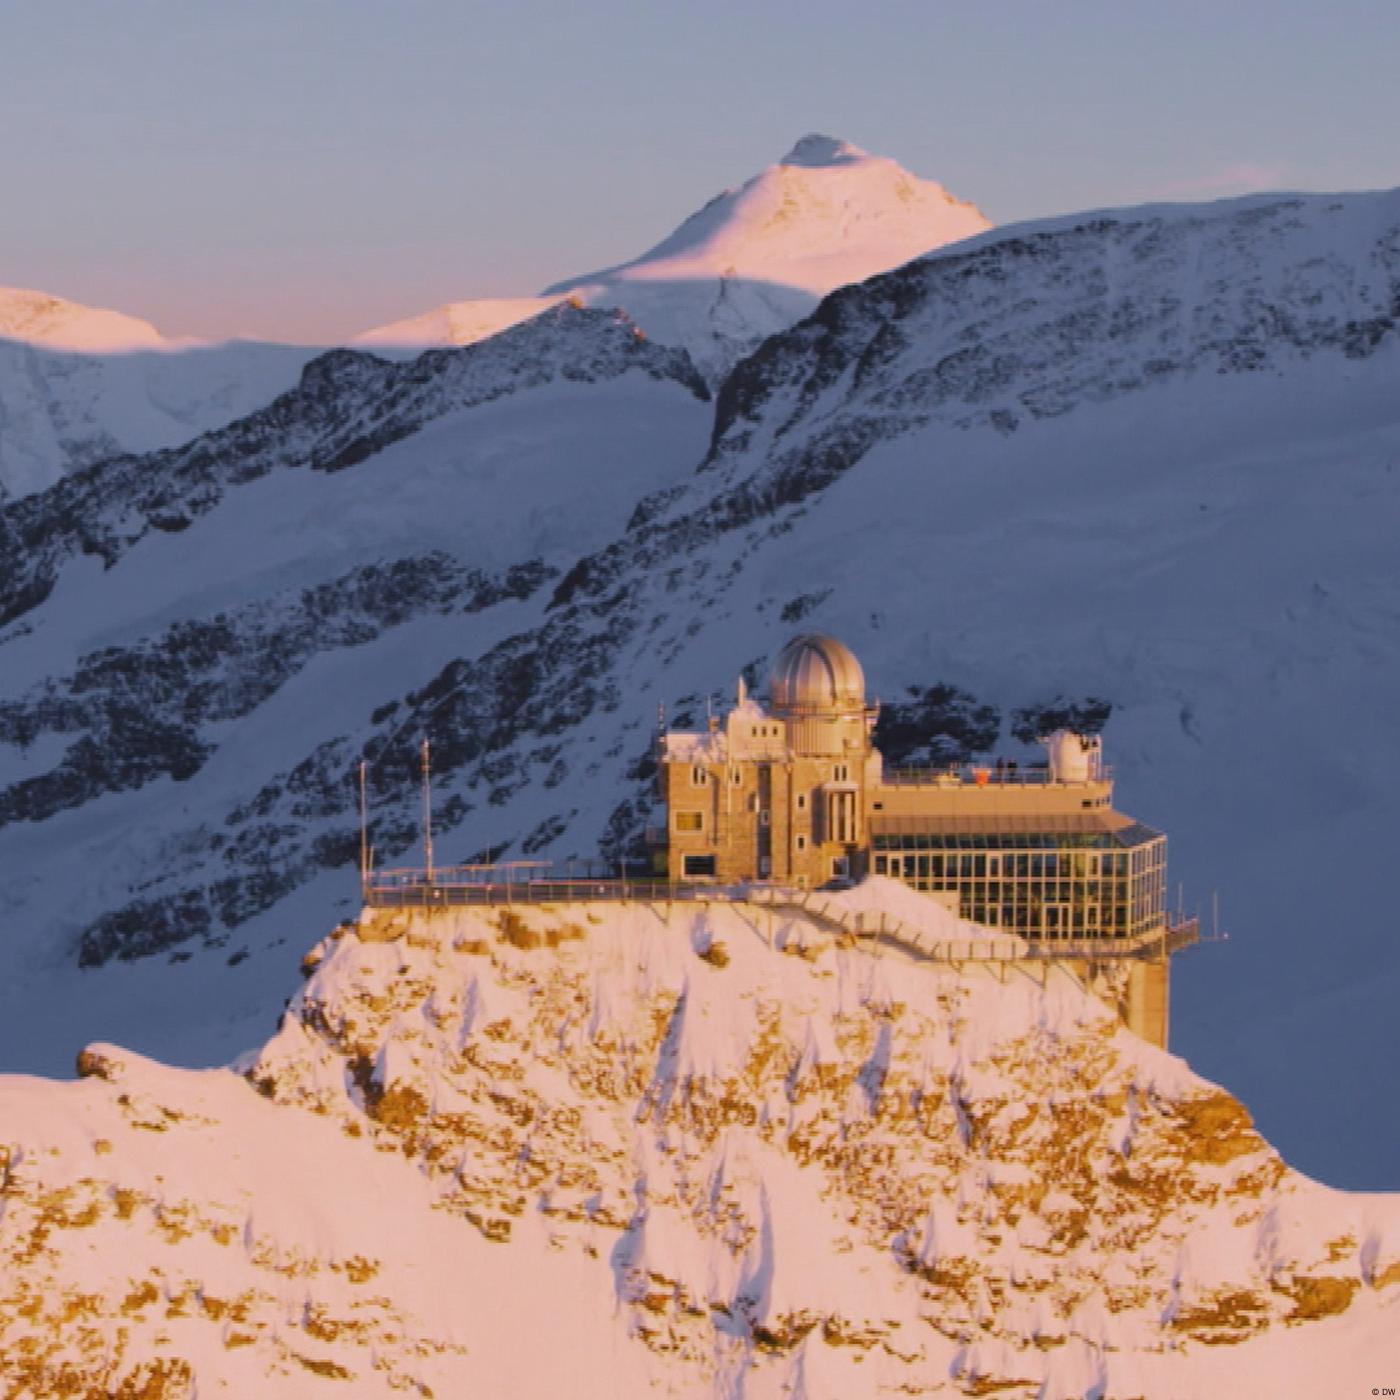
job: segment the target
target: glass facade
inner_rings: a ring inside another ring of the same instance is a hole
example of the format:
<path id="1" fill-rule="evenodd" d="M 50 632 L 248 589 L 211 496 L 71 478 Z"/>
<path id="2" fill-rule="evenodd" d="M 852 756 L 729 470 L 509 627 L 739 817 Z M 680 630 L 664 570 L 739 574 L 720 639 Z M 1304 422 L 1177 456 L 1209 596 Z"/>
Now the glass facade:
<path id="1" fill-rule="evenodd" d="M 1159 930 L 1164 925 L 1166 837 L 1134 822 L 1117 831 L 952 831 L 926 830 L 876 831 L 871 838 L 872 873 L 891 876 L 925 892 L 957 892 L 961 917 L 1034 939 L 1133 938 Z"/>

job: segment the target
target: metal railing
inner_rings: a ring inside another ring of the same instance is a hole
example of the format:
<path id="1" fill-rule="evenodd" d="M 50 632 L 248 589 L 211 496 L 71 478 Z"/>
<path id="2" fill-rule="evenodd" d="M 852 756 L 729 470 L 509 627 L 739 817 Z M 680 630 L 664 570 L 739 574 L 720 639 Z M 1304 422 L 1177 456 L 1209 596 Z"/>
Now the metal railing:
<path id="1" fill-rule="evenodd" d="M 1021 766 L 1015 763 L 972 764 L 968 763 L 939 768 L 886 768 L 882 776 L 883 784 L 891 786 L 1073 786 L 1112 781 L 1111 766 L 1099 764 L 1084 778 L 1069 779 L 1052 775 L 1049 768 L 1042 766 Z"/>
<path id="2" fill-rule="evenodd" d="M 759 882 L 732 886 L 700 882 L 588 874 L 567 870 L 560 875 L 546 862 L 519 862 L 506 866 L 465 866 L 428 870 L 401 869 L 370 872 L 362 882 L 362 901 L 369 908 L 433 909 L 598 902 L 663 904 L 728 902 L 771 909 L 785 907 L 840 928 L 856 939 L 884 937 L 903 942 L 940 961 L 1095 960 L 1168 956 L 1199 941 L 1198 919 L 1170 915 L 1161 927 L 1132 936 L 1103 938 L 1060 938 L 988 926 L 991 938 L 970 943 L 936 942 L 921 936 L 905 936 L 904 921 L 850 911 L 820 898 L 818 893 Z"/>
<path id="3" fill-rule="evenodd" d="M 369 907 L 409 908 L 583 902 L 659 902 L 732 900 L 740 897 L 727 887 L 652 879 L 625 878 L 613 873 L 596 875 L 576 872 L 559 876 L 507 878 L 489 880 L 477 877 L 456 879 L 451 872 L 434 870 L 430 880 L 426 871 L 373 871 L 362 882 L 362 901 Z"/>

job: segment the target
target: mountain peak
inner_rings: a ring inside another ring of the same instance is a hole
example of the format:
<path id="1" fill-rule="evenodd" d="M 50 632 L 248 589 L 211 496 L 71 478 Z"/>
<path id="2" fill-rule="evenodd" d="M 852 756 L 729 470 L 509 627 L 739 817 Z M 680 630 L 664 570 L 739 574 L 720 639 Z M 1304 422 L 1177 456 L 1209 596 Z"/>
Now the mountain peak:
<path id="1" fill-rule="evenodd" d="M 851 164 L 869 158 L 869 153 L 850 143 L 820 133 L 811 133 L 800 138 L 780 163 L 782 166 L 815 168 Z"/>
<path id="2" fill-rule="evenodd" d="M 162 348 L 168 343 L 157 329 L 147 322 L 109 309 L 85 306 L 44 292 L 21 288 L 0 287 L 0 337 L 64 351 L 106 352 Z"/>
<path id="3" fill-rule="evenodd" d="M 912 175 L 893 160 L 872 155 L 838 138 L 814 133 L 803 136 L 782 161 L 712 199 L 655 246 L 635 259 L 548 286 L 544 297 L 573 294 L 592 304 L 621 305 L 656 339 L 685 347 L 713 385 L 762 339 L 800 320 L 830 291 L 889 270 L 941 246 L 986 231 L 990 222 L 974 207 L 951 196 L 939 183 Z"/>

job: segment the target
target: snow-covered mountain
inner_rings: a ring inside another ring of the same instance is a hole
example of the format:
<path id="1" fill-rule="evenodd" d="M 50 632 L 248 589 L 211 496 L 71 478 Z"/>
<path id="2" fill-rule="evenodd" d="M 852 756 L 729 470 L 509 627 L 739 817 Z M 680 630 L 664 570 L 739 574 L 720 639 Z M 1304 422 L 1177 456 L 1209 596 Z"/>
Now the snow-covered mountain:
<path id="1" fill-rule="evenodd" d="M 989 222 L 974 206 L 953 197 L 940 184 L 913 176 L 892 160 L 873 156 L 848 143 L 819 135 L 808 135 L 780 161 L 736 188 L 716 196 L 659 244 L 633 260 L 556 283 L 535 299 L 460 302 L 365 334 L 355 342 L 370 347 L 468 343 L 537 313 L 565 295 L 585 305 L 620 307 L 653 339 L 686 349 L 712 385 L 765 338 L 794 324 L 830 291 L 893 268 L 931 250 L 987 230 Z"/>
<path id="2" fill-rule="evenodd" d="M 561 303 L 623 309 L 650 338 L 687 350 L 713 387 L 742 355 L 811 311 L 823 294 L 989 226 L 977 210 L 895 164 L 829 138 L 809 135 L 780 163 L 712 201 L 655 249 L 628 263 L 564 283 L 538 296 L 457 302 L 362 333 L 351 345 L 402 359 L 428 348 L 474 344 Z M 146 321 L 31 291 L 0 288 L 0 500 L 41 490 L 68 473 L 108 457 L 174 447 L 256 411 L 292 385 L 314 349 L 237 340 L 216 344 L 167 338 Z"/>
<path id="3" fill-rule="evenodd" d="M 148 322 L 109 309 L 89 307 L 33 290 L 0 287 L 0 339 L 16 340 L 54 350 L 96 353 L 164 349 L 171 344 Z"/>
<path id="4" fill-rule="evenodd" d="M 0 1076 L 0 1353 L 8 1394 L 205 1395 L 653 1395 L 850 1400 L 889 1395 L 1224 1396 L 1362 1394 L 1392 1365 L 1400 1290 L 1400 1195 L 1348 1196 L 1302 1178 L 1258 1135 L 1237 1099 L 1131 1035 L 1065 974 L 1003 976 L 842 946 L 819 921 L 748 905 L 602 905 L 374 915 L 320 943 L 275 1035 L 233 1071 L 175 1071 L 105 1044 L 84 1051 L 75 1085 Z M 928 899 L 875 880 L 839 901 L 893 911 L 939 938 L 979 936 Z"/>
<path id="5" fill-rule="evenodd" d="M 168 339 L 147 322 L 113 311 L 88 307 L 35 291 L 0 288 L 0 500 L 44 489 L 71 471 L 121 453 L 141 453 L 179 444 L 250 413 L 293 384 L 303 364 L 316 352 L 307 348 L 244 342 L 210 344 Z"/>
<path id="6" fill-rule="evenodd" d="M 735 368 L 712 403 L 692 363 L 611 313 L 563 305 L 478 345 L 397 365 L 346 350 L 321 358 L 269 409 L 178 451 L 103 464 L 0 511 L 0 864 L 7 873 L 0 1064 L 54 1071 L 76 1027 L 189 1063 L 231 1057 L 281 999 L 297 924 L 354 906 L 355 763 L 369 758 L 372 833 L 380 863 L 414 858 L 417 739 L 433 739 L 439 857 L 623 854 L 644 820 L 657 703 L 682 725 L 743 667 L 752 681 L 799 622 L 843 637 L 886 702 L 945 683 L 995 709 L 1007 735 L 1020 709 L 1093 695 L 1113 704 L 1106 740 L 1125 808 L 1172 833 L 1172 872 L 1194 899 L 1218 888 L 1234 940 L 1181 958 L 1173 991 L 1174 1046 L 1239 1091 L 1294 1161 L 1334 1181 L 1379 1184 L 1400 1174 L 1400 1123 L 1376 1112 L 1358 1065 L 1385 1063 L 1400 964 L 1387 932 L 1388 840 L 1397 823 L 1394 625 L 1400 611 L 1392 528 L 1400 488 L 1396 329 L 1400 295 L 1400 194 L 1253 199 L 1085 215 L 991 233 L 838 293 Z"/>

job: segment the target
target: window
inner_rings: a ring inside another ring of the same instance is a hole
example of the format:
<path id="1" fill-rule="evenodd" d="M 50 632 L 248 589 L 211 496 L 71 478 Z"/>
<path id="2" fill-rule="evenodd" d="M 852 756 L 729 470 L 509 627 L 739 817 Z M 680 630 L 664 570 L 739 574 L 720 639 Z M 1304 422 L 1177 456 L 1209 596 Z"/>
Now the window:
<path id="1" fill-rule="evenodd" d="M 715 855 L 687 855 L 683 857 L 683 873 L 686 878 L 713 878 L 715 874 Z"/>
<path id="2" fill-rule="evenodd" d="M 707 772 L 703 765 L 693 765 L 691 768 L 691 784 L 694 786 L 704 786 L 707 781 Z"/>
<path id="3" fill-rule="evenodd" d="M 828 838 L 844 844 L 854 843 L 857 838 L 856 794 L 849 790 L 836 790 L 828 794 L 826 817 L 826 829 Z"/>
<path id="4" fill-rule="evenodd" d="M 675 813 L 675 828 L 677 832 L 684 832 L 691 833 L 703 831 L 703 813 L 699 811 L 688 811 L 682 810 Z"/>
<path id="5" fill-rule="evenodd" d="M 833 779 L 837 782 L 844 782 L 849 781 L 849 766 L 846 764 L 836 764 L 833 770 Z"/>
<path id="6" fill-rule="evenodd" d="M 795 838 L 795 847 L 797 851 L 801 852 L 806 850 L 807 846 L 807 837 L 802 834 L 798 834 Z"/>
<path id="7" fill-rule="evenodd" d="M 731 779 L 732 784 L 736 786 L 741 786 L 743 779 L 742 770 L 737 767 L 732 770 Z"/>
<path id="8" fill-rule="evenodd" d="M 797 810 L 802 811 L 806 810 L 807 804 L 807 795 L 804 793 L 799 793 L 796 798 L 796 804 Z"/>

